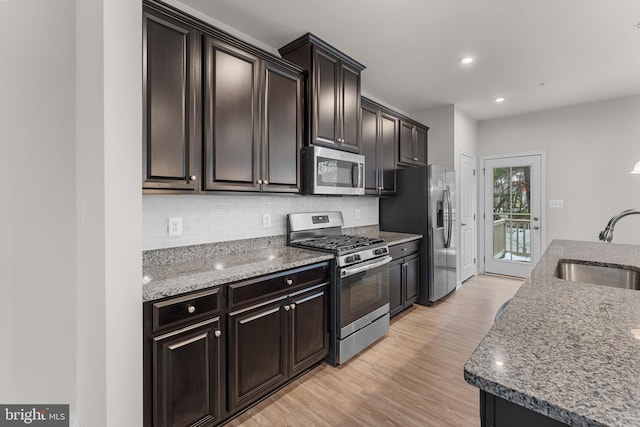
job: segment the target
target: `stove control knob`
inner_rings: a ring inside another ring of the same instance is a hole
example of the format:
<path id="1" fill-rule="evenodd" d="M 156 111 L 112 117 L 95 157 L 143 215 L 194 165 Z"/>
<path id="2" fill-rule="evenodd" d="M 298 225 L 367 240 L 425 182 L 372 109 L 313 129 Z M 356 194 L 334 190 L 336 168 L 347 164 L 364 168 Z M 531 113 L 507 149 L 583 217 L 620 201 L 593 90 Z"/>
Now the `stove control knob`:
<path id="1" fill-rule="evenodd" d="M 387 253 L 387 249 L 383 247 L 384 248 L 381 248 L 375 249 L 374 254 L 377 255 L 381 255 Z"/>
<path id="2" fill-rule="evenodd" d="M 353 255 L 351 256 L 349 256 L 345 258 L 345 261 L 348 263 L 352 263 L 356 261 L 356 257 Z"/>
<path id="3" fill-rule="evenodd" d="M 354 254 L 354 257 L 356 261 L 360 261 L 361 259 L 360 255 L 356 254 L 355 256 Z"/>

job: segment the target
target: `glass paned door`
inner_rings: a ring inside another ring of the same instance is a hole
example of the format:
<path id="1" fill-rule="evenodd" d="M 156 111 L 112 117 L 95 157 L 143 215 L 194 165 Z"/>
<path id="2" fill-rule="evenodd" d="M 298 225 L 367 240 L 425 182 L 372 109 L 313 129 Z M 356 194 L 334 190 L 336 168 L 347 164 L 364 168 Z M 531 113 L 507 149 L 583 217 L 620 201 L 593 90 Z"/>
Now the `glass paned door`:
<path id="1" fill-rule="evenodd" d="M 530 186 L 531 178 L 531 166 L 516 166 L 514 167 L 501 167 L 493 168 L 493 214 L 494 234 L 493 255 L 494 259 L 503 259 L 516 262 L 531 262 L 531 190 Z"/>
<path id="2" fill-rule="evenodd" d="M 485 272 L 525 277 L 540 256 L 541 238 L 540 194 L 541 184 L 541 155 L 523 156 L 484 160 L 485 186 Z"/>

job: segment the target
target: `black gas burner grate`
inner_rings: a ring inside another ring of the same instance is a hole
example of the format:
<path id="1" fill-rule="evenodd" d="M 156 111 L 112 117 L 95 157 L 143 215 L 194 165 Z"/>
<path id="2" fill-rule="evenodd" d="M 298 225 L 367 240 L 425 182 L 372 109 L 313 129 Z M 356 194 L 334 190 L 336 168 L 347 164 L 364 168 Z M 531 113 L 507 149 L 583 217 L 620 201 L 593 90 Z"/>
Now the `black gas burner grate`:
<path id="1" fill-rule="evenodd" d="M 340 253 L 359 248 L 362 248 L 384 242 L 384 239 L 374 239 L 361 236 L 345 235 L 340 235 L 336 236 L 329 236 L 298 242 L 299 246 L 323 250 L 331 252 Z"/>

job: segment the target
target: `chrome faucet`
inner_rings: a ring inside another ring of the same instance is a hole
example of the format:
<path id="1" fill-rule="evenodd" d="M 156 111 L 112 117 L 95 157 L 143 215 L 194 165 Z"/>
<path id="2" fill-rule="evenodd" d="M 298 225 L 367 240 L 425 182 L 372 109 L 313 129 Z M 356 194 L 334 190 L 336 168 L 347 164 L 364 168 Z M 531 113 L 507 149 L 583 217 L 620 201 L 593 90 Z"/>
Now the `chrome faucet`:
<path id="1" fill-rule="evenodd" d="M 614 228 L 615 224 L 622 218 L 629 215 L 636 214 L 640 214 L 640 209 L 627 209 L 613 216 L 609 221 L 604 230 L 599 233 L 599 240 L 605 242 L 609 243 L 612 241 Z"/>

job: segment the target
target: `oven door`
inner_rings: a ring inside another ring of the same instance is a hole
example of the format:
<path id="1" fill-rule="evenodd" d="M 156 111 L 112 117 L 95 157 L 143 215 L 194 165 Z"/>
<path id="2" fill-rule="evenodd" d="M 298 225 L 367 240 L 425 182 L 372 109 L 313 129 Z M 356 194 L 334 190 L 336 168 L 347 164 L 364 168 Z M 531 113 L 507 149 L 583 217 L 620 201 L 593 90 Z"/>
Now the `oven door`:
<path id="1" fill-rule="evenodd" d="M 388 263 L 392 260 L 389 255 L 359 264 L 339 269 L 338 274 L 340 278 L 338 303 L 339 307 L 340 323 L 338 338 L 342 339 L 348 336 L 374 321 L 381 316 L 389 312 L 389 282 Z"/>

